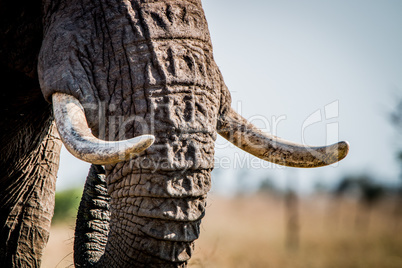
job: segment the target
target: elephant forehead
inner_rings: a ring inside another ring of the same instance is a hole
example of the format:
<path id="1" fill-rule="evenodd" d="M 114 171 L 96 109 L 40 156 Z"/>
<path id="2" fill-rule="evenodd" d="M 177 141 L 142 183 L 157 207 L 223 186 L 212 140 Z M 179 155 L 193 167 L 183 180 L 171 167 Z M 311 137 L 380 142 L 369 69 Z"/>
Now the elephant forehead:
<path id="1" fill-rule="evenodd" d="M 165 88 L 153 89 L 146 89 L 130 97 L 122 98 L 113 98 L 108 104 L 105 114 L 107 122 L 106 127 L 106 133 L 111 134 L 107 138 L 111 140 L 134 137 L 143 134 L 151 134 L 155 135 L 157 139 L 174 134 L 182 135 L 188 133 L 208 133 L 214 140 L 216 137 L 216 131 L 217 117 L 220 105 L 220 94 L 195 86 L 169 86 Z"/>
<path id="2" fill-rule="evenodd" d="M 46 32 L 39 64 L 42 91 L 48 100 L 55 91 L 71 94 L 83 102 L 109 101 L 110 97 L 123 98 L 145 88 L 177 84 L 187 84 L 216 89 L 220 86 L 219 71 L 213 61 L 209 32 L 200 1 L 146 1 L 142 0 L 112 4 L 86 2 L 87 11 L 81 9 L 80 5 L 71 5 L 45 19 Z"/>
<path id="3" fill-rule="evenodd" d="M 114 53 L 106 51 L 107 55 L 113 55 L 112 59 L 94 55 L 88 68 L 95 68 L 98 72 L 94 72 L 93 78 L 93 85 L 103 99 L 109 99 L 115 103 L 124 101 L 126 99 L 137 99 L 162 93 L 170 94 L 185 91 L 184 86 L 191 87 L 198 92 L 208 96 L 211 95 L 219 95 L 222 79 L 219 71 L 213 59 L 211 48 L 204 43 L 194 40 L 161 40 L 153 42 L 152 46 L 134 42 L 124 47 L 124 51 L 118 53 Z"/>
<path id="4" fill-rule="evenodd" d="M 200 1 L 137 1 L 144 3 L 139 4 L 140 12 L 149 33 L 149 37 L 154 39 L 179 38 L 183 37 L 188 38 L 197 39 L 209 42 L 210 36 L 207 26 L 206 18 L 205 18 Z"/>
<path id="5" fill-rule="evenodd" d="M 220 73 L 213 59 L 212 50 L 208 29 L 201 6 L 188 1 L 176 1 L 172 2 L 158 1 L 143 3 L 138 3 L 134 1 L 132 9 L 127 6 L 127 16 L 122 17 L 120 13 L 96 19 L 104 22 L 93 25 L 96 29 L 103 26 L 106 28 L 108 34 L 97 35 L 95 31 L 91 32 L 91 42 L 85 45 L 86 50 L 82 51 L 82 56 L 88 55 L 89 64 L 85 59 L 81 60 L 88 73 L 92 73 L 94 78 L 92 82 L 95 90 L 99 92 L 101 99 L 118 98 L 125 98 L 130 94 L 134 94 L 148 88 L 158 88 L 169 85 L 197 85 L 211 90 L 220 88 Z M 89 48 L 92 53 L 87 53 Z M 103 28 L 98 32 L 104 32 Z"/>

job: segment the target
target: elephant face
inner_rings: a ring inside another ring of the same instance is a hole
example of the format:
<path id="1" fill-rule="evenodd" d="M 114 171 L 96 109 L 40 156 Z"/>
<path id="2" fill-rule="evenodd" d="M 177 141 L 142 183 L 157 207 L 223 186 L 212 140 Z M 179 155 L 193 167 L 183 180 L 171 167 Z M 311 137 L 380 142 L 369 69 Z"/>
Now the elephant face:
<path id="1" fill-rule="evenodd" d="M 173 267 L 184 266 L 191 256 L 194 242 L 199 236 L 199 226 L 205 211 L 206 197 L 211 185 L 211 173 L 214 161 L 214 142 L 218 133 L 245 150 L 262 159 L 289 166 L 308 167 L 327 165 L 346 157 L 348 147 L 346 142 L 327 147 L 307 147 L 291 143 L 261 132 L 236 113 L 230 107 L 230 95 L 218 68 L 213 59 L 210 36 L 200 0 L 178 1 L 158 1 L 144 0 L 122 1 L 84 1 L 54 2 L 45 3 L 44 38 L 39 58 L 39 78 L 43 94 L 48 101 L 53 100 L 56 122 L 61 137 L 67 148 L 76 156 L 88 162 L 105 165 L 105 175 L 110 202 L 110 222 L 109 237 L 102 257 L 92 262 L 102 267 L 151 266 Z"/>
<path id="2" fill-rule="evenodd" d="M 154 134 L 155 140 L 152 146 L 129 160 L 111 164 L 105 163 L 108 192 L 111 197 L 111 213 L 109 238 L 102 261 L 103 266 L 124 266 L 143 263 L 158 263 L 165 266 L 172 262 L 181 265 L 190 258 L 194 240 L 198 238 L 200 221 L 205 212 L 206 195 L 211 185 L 211 172 L 214 161 L 214 142 L 216 138 L 219 114 L 230 106 L 230 97 L 212 55 L 212 49 L 207 25 L 200 1 L 138 1 L 128 2 L 122 1 L 93 3 L 87 2 L 84 11 L 81 6 L 70 5 L 59 9 L 47 18 L 45 36 L 39 59 L 39 77 L 45 98 L 49 100 L 57 93 L 64 93 L 75 97 L 82 104 L 88 123 L 96 137 L 109 141 L 123 140 L 146 134 Z M 120 249 L 117 257 L 116 248 Z"/>

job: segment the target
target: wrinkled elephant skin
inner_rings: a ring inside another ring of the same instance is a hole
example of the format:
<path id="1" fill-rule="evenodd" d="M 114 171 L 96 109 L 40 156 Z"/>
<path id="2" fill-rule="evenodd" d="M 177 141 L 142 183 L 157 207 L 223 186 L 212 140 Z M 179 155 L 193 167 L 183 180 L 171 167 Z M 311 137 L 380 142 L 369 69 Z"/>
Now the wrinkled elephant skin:
<path id="1" fill-rule="evenodd" d="M 207 25 L 200 1 L 117 1 L 113 3 L 104 1 L 96 3 L 84 0 L 84 4 L 66 6 L 46 17 L 44 40 L 39 58 L 39 77 L 45 98 L 49 100 L 51 95 L 56 92 L 68 93 L 78 99 L 86 110 L 89 125 L 94 129 L 96 134 L 107 140 L 130 138 L 145 134 L 153 134 L 156 139 L 152 146 L 132 160 L 106 166 L 106 180 L 111 198 L 110 207 L 111 211 L 109 237 L 104 254 L 97 265 L 105 267 L 124 267 L 130 265 L 183 266 L 191 256 L 193 249 L 193 242 L 199 235 L 201 219 L 205 214 L 206 195 L 211 185 L 210 173 L 214 163 L 214 142 L 216 138 L 219 115 L 224 114 L 230 107 L 230 96 L 212 56 L 212 48 Z M 102 106 L 106 107 L 101 119 L 92 110 L 100 111 Z M 103 120 L 104 130 L 100 127 L 99 120 Z"/>
<path id="2" fill-rule="evenodd" d="M 231 109 L 231 96 L 213 57 L 210 35 L 200 0 L 170 1 L 139 0 L 59 1 L 43 0 L 43 37 L 40 33 L 42 25 L 37 19 L 40 13 L 34 2 L 16 8 L 19 16 L 6 15 L 4 38 L 17 41 L 3 43 L 3 50 L 14 57 L 1 55 L 1 62 L 9 72 L 15 72 L 33 81 L 27 89 L 29 94 L 38 93 L 38 80 L 44 97 L 49 103 L 53 100 L 56 123 L 62 140 L 70 151 L 81 159 L 99 165 L 93 165 L 88 176 L 78 215 L 74 257 L 76 266 L 105 267 L 185 267 L 193 252 L 194 242 L 199 237 L 201 220 L 205 213 L 207 194 L 211 186 L 211 174 L 214 164 L 214 143 L 218 133 L 247 152 L 268 161 L 294 167 L 315 167 L 328 165 L 344 158 L 350 146 L 344 142 L 324 147 L 308 147 L 286 141 L 260 131 Z M 40 159 L 33 163 L 43 165 L 43 159 L 50 159 L 46 170 L 35 175 L 23 166 L 14 169 L 22 171 L 16 178 L 20 181 L 32 177 L 54 185 L 60 142 L 55 136 L 49 105 L 42 103 L 46 116 L 44 121 L 30 131 L 30 136 L 39 137 L 34 148 L 24 148 L 24 156 L 8 147 L 9 162 L 24 159 L 26 166 L 32 166 L 29 156 L 43 152 Z M 20 246 L 1 254 L 9 266 L 17 266 L 24 262 L 37 267 L 40 263 L 41 250 L 46 242 L 49 220 L 37 221 L 43 230 L 44 238 L 34 240 L 37 251 L 29 257 L 21 256 L 27 249 Z M 30 199 L 39 204 L 46 204 L 45 215 L 52 215 L 54 187 L 43 195 L 39 188 Z M 2 237 L 6 248 L 11 244 L 21 245 L 29 238 L 20 235 L 12 228 L 3 228 Z M 18 200 L 3 208 L 18 207 L 16 216 L 9 216 L 0 223 L 8 227 L 17 217 L 34 216 L 24 211 Z M 142 135 L 148 139 L 129 150 L 118 148 L 121 140 L 137 141 L 137 137 Z M 20 190 L 9 179 L 5 180 L 6 175 L 0 177 L 0 182 L 15 192 Z M 38 43 L 42 39 L 40 54 L 38 45 L 27 61 L 24 56 L 30 45 Z M 23 37 L 24 29 L 29 35 L 26 41 Z M 99 151 L 107 152 L 100 157 L 96 156 Z M 18 98 L 27 92 L 19 90 Z M 44 215 L 44 211 L 36 211 L 37 215 Z M 31 115 L 37 119 L 39 112 Z M 28 25 L 36 25 L 32 31 Z M 101 150 L 95 144 L 103 144 Z M 109 150 L 115 155 L 108 157 Z"/>

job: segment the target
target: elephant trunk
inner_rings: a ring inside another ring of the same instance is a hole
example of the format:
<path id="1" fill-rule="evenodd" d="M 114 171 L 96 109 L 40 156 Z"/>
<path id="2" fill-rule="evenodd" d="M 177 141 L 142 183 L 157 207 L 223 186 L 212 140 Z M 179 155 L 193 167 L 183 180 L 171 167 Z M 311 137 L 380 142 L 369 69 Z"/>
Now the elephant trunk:
<path id="1" fill-rule="evenodd" d="M 171 171 L 154 173 L 150 172 L 140 172 L 130 169 L 129 174 L 119 177 L 130 168 L 130 161 L 113 166 L 107 166 L 107 175 L 108 190 L 111 197 L 111 216 L 109 238 L 104 257 L 100 261 L 100 267 L 125 267 L 129 265 L 137 267 L 185 267 L 192 254 L 194 247 L 194 241 L 199 237 L 201 220 L 205 214 L 206 200 L 206 195 L 210 188 L 210 170 L 192 171 Z"/>
<path id="2" fill-rule="evenodd" d="M 124 180 L 110 187 L 111 199 L 106 191 L 105 172 L 101 166 L 93 165 L 88 176 L 78 214 L 75 235 L 74 252 L 75 266 L 80 267 L 124 267 L 128 266 L 143 267 L 184 267 L 192 254 L 194 242 L 199 236 L 201 219 L 204 215 L 206 203 L 206 194 L 210 187 L 210 178 L 209 171 L 201 172 L 186 171 L 182 172 L 169 172 L 164 175 L 148 174 L 130 174 L 125 176 Z M 119 166 L 124 169 L 124 164 Z M 109 211 L 110 206 L 111 216 Z"/>
<path id="3" fill-rule="evenodd" d="M 107 192 L 105 177 L 105 171 L 103 167 L 98 165 L 92 165 L 89 172 L 85 185 L 77 216 L 75 233 L 74 248 L 74 262 L 77 267 L 91 267 L 96 265 L 103 254 L 106 244 L 109 230 L 110 214 L 109 208 L 110 198 Z"/>

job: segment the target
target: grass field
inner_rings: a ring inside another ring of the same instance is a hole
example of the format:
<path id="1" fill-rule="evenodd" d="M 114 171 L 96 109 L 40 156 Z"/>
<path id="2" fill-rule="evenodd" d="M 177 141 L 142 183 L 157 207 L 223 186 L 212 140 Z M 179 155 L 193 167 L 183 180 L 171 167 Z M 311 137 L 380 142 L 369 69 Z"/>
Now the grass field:
<path id="1" fill-rule="evenodd" d="M 370 210 L 359 205 L 356 201 L 348 199 L 335 199 L 323 196 L 306 198 L 298 202 L 296 225 L 298 229 L 293 228 L 292 244 L 287 244 L 288 230 L 288 216 L 283 198 L 264 195 L 259 195 L 229 199 L 211 195 L 208 201 L 207 214 L 202 223 L 201 236 L 197 242 L 194 254 L 189 264 L 190 267 L 223 267 L 322 268 L 398 268 L 402 267 L 402 218 L 395 215 L 395 201 L 387 200 L 380 203 Z M 72 267 L 73 222 L 64 225 L 60 223 L 52 227 L 50 240 L 44 255 L 42 267 Z"/>

